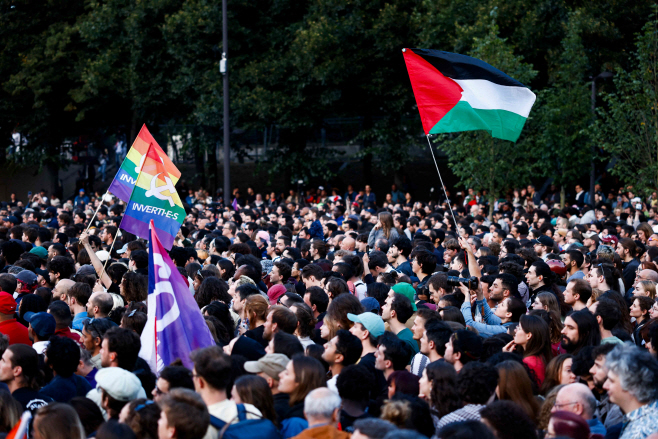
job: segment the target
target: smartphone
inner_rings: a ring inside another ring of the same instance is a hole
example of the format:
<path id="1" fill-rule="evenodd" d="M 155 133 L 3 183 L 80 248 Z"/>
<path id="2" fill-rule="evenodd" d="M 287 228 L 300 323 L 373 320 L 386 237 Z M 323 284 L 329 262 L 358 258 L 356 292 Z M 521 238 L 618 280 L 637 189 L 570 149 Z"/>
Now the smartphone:
<path id="1" fill-rule="evenodd" d="M 367 245 L 366 248 L 365 254 L 369 254 L 370 250 L 369 245 Z"/>
<path id="2" fill-rule="evenodd" d="M 30 191 L 28 191 L 28 198 L 29 200 L 32 196 L 32 192 Z"/>
<path id="3" fill-rule="evenodd" d="M 642 208 L 642 204 L 638 203 L 638 205 L 637 203 L 635 207 L 636 209 L 637 210 L 641 210 Z"/>

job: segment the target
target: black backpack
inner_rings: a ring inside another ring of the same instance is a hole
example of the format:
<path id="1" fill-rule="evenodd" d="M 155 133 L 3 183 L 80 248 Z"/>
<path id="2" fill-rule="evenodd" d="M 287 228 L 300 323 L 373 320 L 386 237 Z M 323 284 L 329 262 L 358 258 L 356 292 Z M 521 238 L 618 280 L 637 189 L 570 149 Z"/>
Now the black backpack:
<path id="1" fill-rule="evenodd" d="M 274 424 L 270 420 L 262 418 L 260 419 L 247 419 L 247 412 L 243 404 L 237 404 L 238 415 L 229 424 L 214 416 L 210 415 L 210 424 L 218 430 L 218 439 L 282 439 L 281 435 Z M 238 419 L 238 422 L 234 424 L 235 419 Z"/>

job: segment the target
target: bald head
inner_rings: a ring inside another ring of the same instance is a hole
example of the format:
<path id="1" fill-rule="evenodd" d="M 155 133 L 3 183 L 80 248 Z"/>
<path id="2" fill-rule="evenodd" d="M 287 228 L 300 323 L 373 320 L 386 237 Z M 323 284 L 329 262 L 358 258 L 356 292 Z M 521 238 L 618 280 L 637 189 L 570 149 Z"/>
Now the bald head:
<path id="1" fill-rule="evenodd" d="M 109 293 L 103 292 L 94 292 L 90 297 L 87 303 L 87 310 L 88 316 L 95 318 L 104 318 L 108 316 L 109 312 L 113 310 L 114 302 L 112 297 Z"/>
<path id="2" fill-rule="evenodd" d="M 658 273 L 655 271 L 647 269 L 645 269 L 640 271 L 640 276 L 638 276 L 644 280 L 650 280 L 656 282 L 658 282 Z"/>
<path id="3" fill-rule="evenodd" d="M 562 410 L 574 413 L 586 420 L 592 419 L 597 406 L 597 401 L 590 389 L 585 384 L 579 383 L 573 383 L 565 386 L 559 391 L 555 402 L 554 410 Z"/>
<path id="4" fill-rule="evenodd" d="M 76 283 L 72 280 L 68 279 L 61 279 L 55 286 L 52 291 L 53 296 L 53 300 L 59 300 L 66 301 L 67 296 L 69 289 Z"/>
<path id="5" fill-rule="evenodd" d="M 350 236 L 347 237 L 342 240 L 340 247 L 340 248 L 347 251 L 354 251 L 356 242 L 355 239 Z"/>

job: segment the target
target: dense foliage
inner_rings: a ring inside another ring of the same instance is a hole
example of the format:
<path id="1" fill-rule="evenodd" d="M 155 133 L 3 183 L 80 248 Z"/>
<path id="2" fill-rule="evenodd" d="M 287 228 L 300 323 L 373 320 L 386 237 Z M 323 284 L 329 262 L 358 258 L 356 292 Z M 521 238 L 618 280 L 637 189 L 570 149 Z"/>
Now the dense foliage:
<path id="1" fill-rule="evenodd" d="M 277 124 L 280 144 L 268 157 L 268 169 L 293 179 L 328 176 L 329 152 L 310 145 L 308 139 L 330 117 L 361 117 L 361 129 L 356 139 L 364 161 L 390 173 L 409 161 L 408 150 L 424 141 L 401 51 L 405 47 L 425 47 L 470 54 L 485 60 L 530 86 L 539 97 L 518 143 L 490 139 L 482 133 L 467 133 L 436 138 L 436 145 L 450 154 L 452 166 L 462 183 L 495 196 L 532 176 L 552 177 L 557 185 L 568 185 L 589 172 L 592 148 L 601 160 L 615 160 L 614 174 L 645 189 L 658 185 L 656 42 L 655 8 L 650 1 L 475 0 L 228 0 L 232 130 L 258 129 Z M 218 62 L 221 56 L 221 2 L 205 0 L 45 0 L 0 0 L 0 141 L 5 148 L 11 143 L 12 133 L 21 132 L 28 144 L 10 159 L 20 163 L 60 164 L 59 144 L 81 136 L 93 140 L 123 131 L 130 138 L 143 121 L 152 126 L 191 127 L 185 143 L 197 157 L 212 153 L 221 137 L 222 91 Z M 615 80 L 597 81 L 599 116 L 594 119 L 590 106 L 590 78 L 604 71 L 615 72 Z"/>

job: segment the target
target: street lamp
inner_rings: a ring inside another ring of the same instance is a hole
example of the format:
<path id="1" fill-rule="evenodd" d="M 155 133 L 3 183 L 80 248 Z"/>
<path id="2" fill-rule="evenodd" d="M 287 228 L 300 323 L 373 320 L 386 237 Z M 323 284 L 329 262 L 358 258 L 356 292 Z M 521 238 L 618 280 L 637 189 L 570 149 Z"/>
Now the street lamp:
<path id="1" fill-rule="evenodd" d="M 229 112 L 229 91 L 228 62 L 227 58 L 228 52 L 228 37 L 227 14 L 227 0 L 222 0 L 222 16 L 223 20 L 222 27 L 223 38 L 222 47 L 222 57 L 220 63 L 220 72 L 223 76 L 223 156 L 224 192 L 223 196 L 224 200 L 224 206 L 227 206 L 231 203 L 229 198 L 231 193 L 230 188 L 230 135 Z"/>
<path id="2" fill-rule="evenodd" d="M 595 206 L 595 166 L 594 159 L 595 151 L 594 142 L 590 142 L 591 154 L 590 184 L 589 197 L 589 203 L 593 209 Z M 591 105 L 593 122 L 595 120 L 596 98 L 596 81 L 599 79 L 604 79 L 611 78 L 614 74 L 611 72 L 603 72 L 595 77 L 589 77 L 592 79 L 591 86 Z"/>

